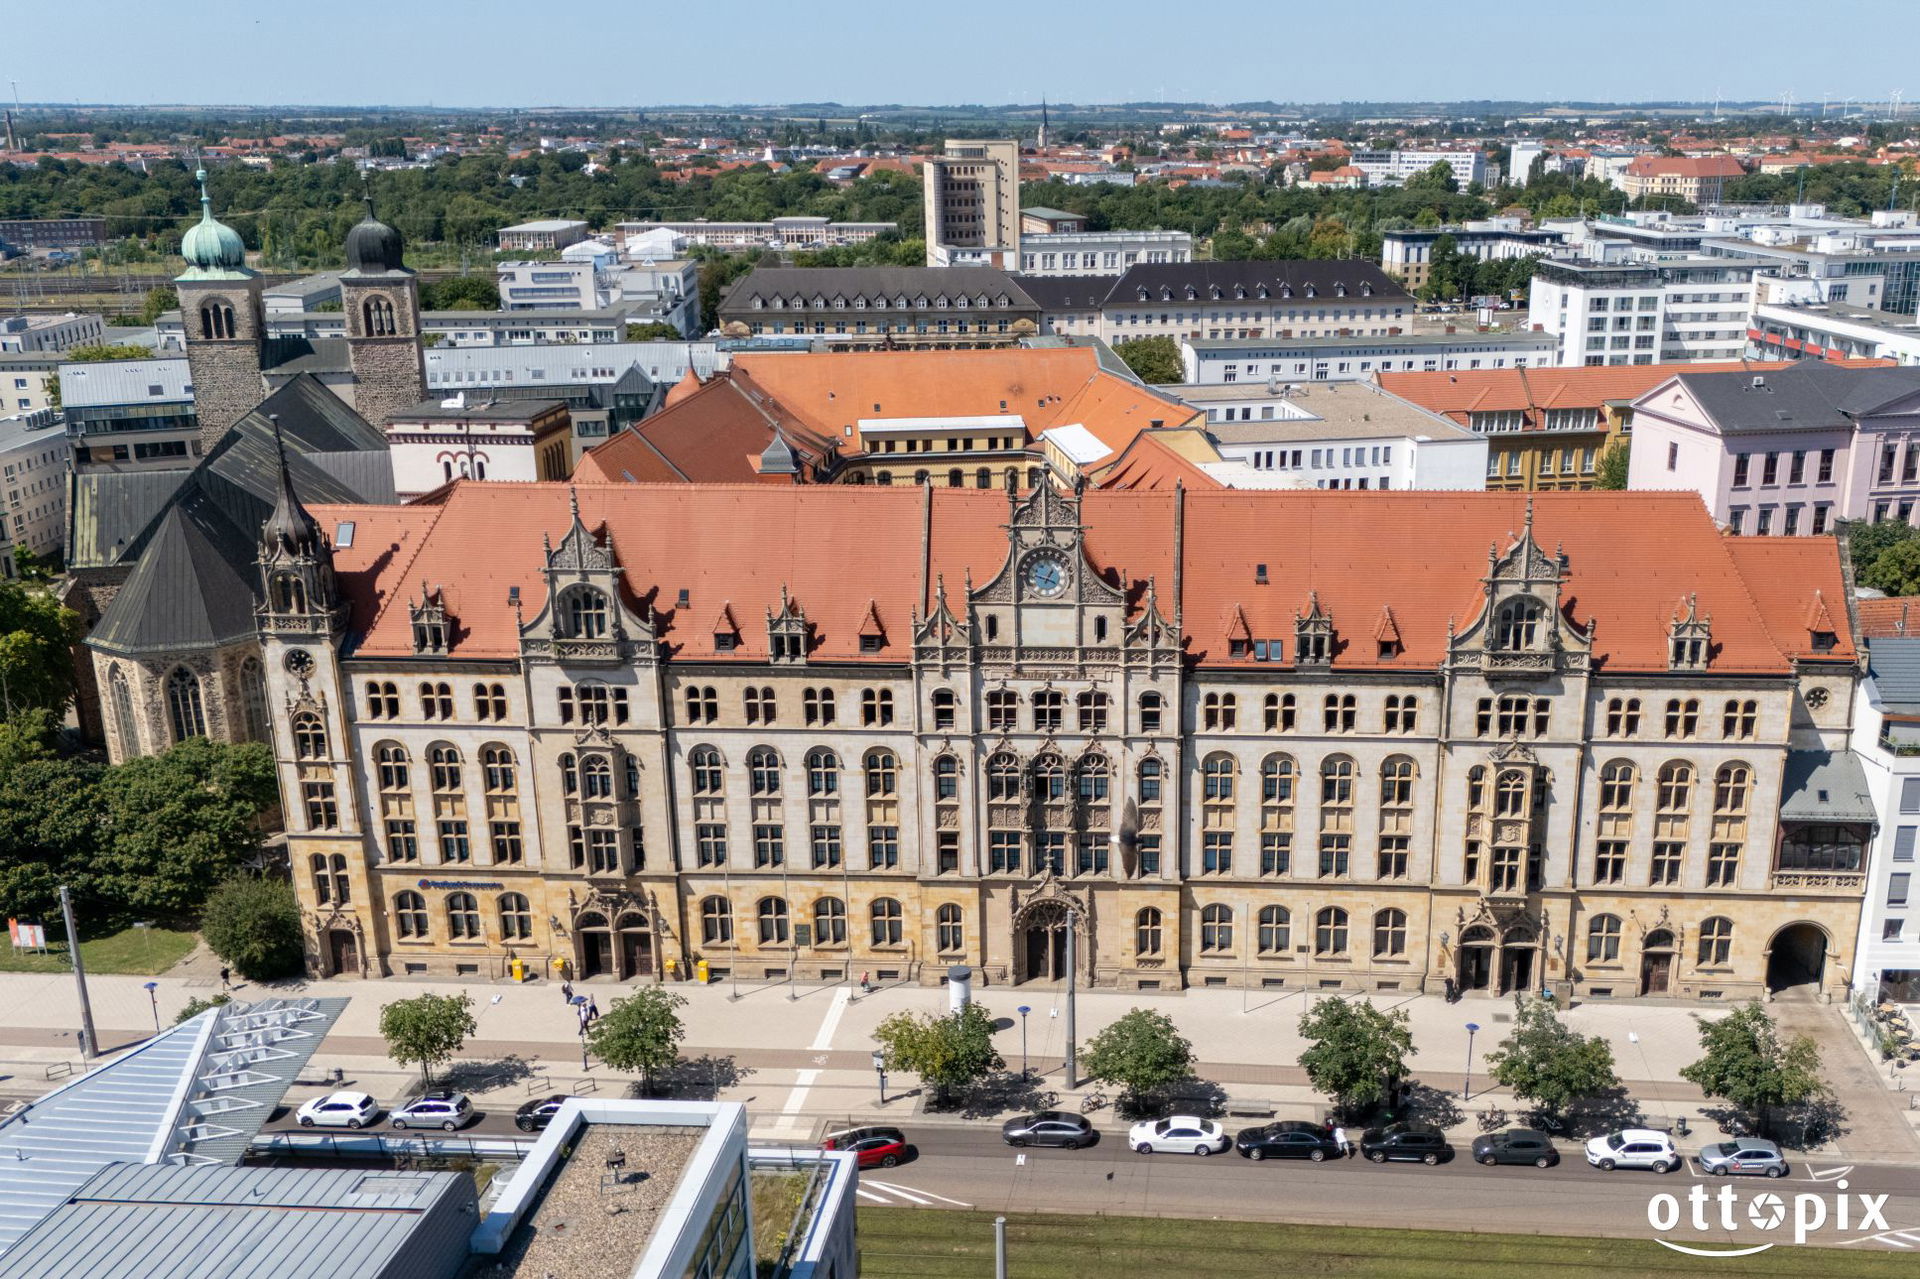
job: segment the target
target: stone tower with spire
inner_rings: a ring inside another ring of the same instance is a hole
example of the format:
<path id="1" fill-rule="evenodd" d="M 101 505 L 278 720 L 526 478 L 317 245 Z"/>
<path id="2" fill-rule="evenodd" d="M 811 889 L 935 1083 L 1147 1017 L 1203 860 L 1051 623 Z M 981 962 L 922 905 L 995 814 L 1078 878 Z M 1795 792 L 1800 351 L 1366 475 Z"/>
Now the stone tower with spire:
<path id="1" fill-rule="evenodd" d="M 199 426 L 201 453 L 208 452 L 233 424 L 259 403 L 265 392 L 261 369 L 264 328 L 260 278 L 245 265 L 245 248 L 238 233 L 213 217 L 204 168 L 195 173 L 200 188 L 201 220 L 186 232 L 180 248 L 188 268 L 174 280 L 179 298 Z"/>
<path id="2" fill-rule="evenodd" d="M 394 414 L 426 399 L 418 290 L 415 274 L 403 265 L 403 242 L 398 230 L 376 219 L 370 194 L 366 197 L 366 216 L 348 232 L 345 248 L 347 267 L 341 278 L 350 362 L 355 382 L 354 405 L 359 415 L 376 428 L 382 428 Z"/>

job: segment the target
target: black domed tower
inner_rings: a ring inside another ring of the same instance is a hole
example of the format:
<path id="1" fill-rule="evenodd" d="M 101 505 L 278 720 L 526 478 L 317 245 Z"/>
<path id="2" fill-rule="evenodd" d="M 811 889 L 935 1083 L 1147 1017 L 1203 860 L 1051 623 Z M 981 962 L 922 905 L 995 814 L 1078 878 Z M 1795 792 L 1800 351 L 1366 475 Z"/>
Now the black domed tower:
<path id="1" fill-rule="evenodd" d="M 403 264 L 403 244 L 399 232 L 376 218 L 368 195 L 366 216 L 349 231 L 345 244 L 347 267 L 341 278 L 351 364 L 356 384 L 353 402 L 359 414 L 375 427 L 383 427 L 395 413 L 420 402 L 426 397 L 417 280 Z"/>

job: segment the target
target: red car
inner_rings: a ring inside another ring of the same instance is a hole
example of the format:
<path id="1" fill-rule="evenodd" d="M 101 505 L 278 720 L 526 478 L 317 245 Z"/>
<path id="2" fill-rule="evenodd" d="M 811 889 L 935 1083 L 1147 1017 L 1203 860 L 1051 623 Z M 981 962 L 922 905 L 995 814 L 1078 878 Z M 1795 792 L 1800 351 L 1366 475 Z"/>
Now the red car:
<path id="1" fill-rule="evenodd" d="M 821 1143 L 822 1150 L 850 1151 L 856 1154 L 858 1168 L 865 1169 L 875 1167 L 891 1168 L 901 1162 L 907 1156 L 908 1146 L 904 1133 L 898 1128 L 881 1126 L 860 1128 L 834 1133 Z"/>

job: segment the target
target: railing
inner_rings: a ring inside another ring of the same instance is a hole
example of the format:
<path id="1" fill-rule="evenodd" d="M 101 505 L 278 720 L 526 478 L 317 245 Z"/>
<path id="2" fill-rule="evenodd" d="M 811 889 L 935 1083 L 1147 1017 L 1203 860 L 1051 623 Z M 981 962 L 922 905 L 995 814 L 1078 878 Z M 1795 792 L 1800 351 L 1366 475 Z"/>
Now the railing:
<path id="1" fill-rule="evenodd" d="M 1866 874 L 1862 871 L 1824 870 L 1820 871 L 1782 870 L 1775 869 L 1770 877 L 1770 888 L 1777 890 L 1815 890 L 1859 892 L 1864 884 Z"/>
<path id="2" fill-rule="evenodd" d="M 1878 744 L 1880 748 L 1894 755 L 1903 757 L 1920 756 L 1920 742 L 1907 742 L 1897 741 L 1888 735 L 1882 734 L 1878 739 Z"/>

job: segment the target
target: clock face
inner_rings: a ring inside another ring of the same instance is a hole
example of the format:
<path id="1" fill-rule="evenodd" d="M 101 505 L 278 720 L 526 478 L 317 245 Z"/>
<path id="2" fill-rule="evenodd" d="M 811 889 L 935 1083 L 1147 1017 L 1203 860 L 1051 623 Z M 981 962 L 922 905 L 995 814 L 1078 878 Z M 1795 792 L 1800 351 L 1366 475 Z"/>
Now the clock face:
<path id="1" fill-rule="evenodd" d="M 1065 591 L 1068 580 L 1067 566 L 1058 558 L 1047 554 L 1031 559 L 1026 569 L 1026 580 L 1028 588 L 1033 594 L 1047 598 L 1057 597 Z"/>
<path id="2" fill-rule="evenodd" d="M 284 660 L 285 669 L 294 676 L 304 678 L 311 674 L 315 666 L 314 658 L 307 651 L 295 649 L 288 653 Z"/>

